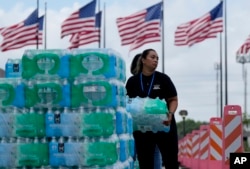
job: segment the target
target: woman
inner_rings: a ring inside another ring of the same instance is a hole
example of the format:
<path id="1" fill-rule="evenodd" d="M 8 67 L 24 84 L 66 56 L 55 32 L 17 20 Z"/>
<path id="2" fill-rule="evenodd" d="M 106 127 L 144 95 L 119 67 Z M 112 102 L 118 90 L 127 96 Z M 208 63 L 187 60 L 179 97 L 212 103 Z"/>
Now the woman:
<path id="1" fill-rule="evenodd" d="M 134 75 L 138 74 L 139 68 L 139 63 L 141 54 L 136 54 L 138 55 L 135 55 L 133 59 L 130 67 L 130 71 L 132 75 Z M 162 161 L 160 152 L 157 146 L 156 146 L 155 150 L 154 159 L 154 169 L 161 169 L 162 167 Z M 136 159 L 136 153 L 134 159 L 135 161 Z"/>
<path id="2" fill-rule="evenodd" d="M 139 61 L 137 74 L 129 78 L 126 84 L 127 94 L 130 98 L 134 98 L 138 96 L 142 98 L 148 97 L 153 98 L 159 97 L 161 99 L 165 99 L 169 110 L 168 117 L 162 122 L 158 122 L 166 125 L 170 125 L 170 131 L 168 132 L 159 131 L 156 133 L 151 132 L 153 131 L 148 131 L 144 133 L 140 131 L 134 131 L 133 134 L 135 141 L 136 153 L 137 153 L 140 169 L 145 169 L 154 168 L 154 156 L 155 148 L 158 147 L 161 153 L 163 164 L 169 169 L 178 169 L 178 144 L 176 122 L 174 116 L 174 112 L 176 111 L 178 104 L 178 100 L 176 88 L 171 80 L 167 75 L 160 72 L 156 71 L 158 65 L 158 61 L 159 57 L 154 49 L 148 49 L 143 51 Z"/>

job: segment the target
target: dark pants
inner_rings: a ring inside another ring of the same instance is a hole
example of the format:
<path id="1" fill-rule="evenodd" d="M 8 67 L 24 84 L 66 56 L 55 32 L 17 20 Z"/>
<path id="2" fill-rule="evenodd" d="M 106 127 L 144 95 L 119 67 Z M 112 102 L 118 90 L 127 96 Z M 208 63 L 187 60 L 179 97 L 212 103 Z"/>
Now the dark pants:
<path id="1" fill-rule="evenodd" d="M 169 133 L 163 132 L 156 132 L 158 133 L 149 132 L 143 133 L 139 131 L 134 131 L 133 135 L 135 140 L 135 144 L 137 156 L 138 157 L 140 169 L 154 169 L 154 158 L 155 146 L 157 145 L 161 153 L 163 163 L 166 169 L 178 169 L 178 143 L 177 132 L 176 123 L 174 117 L 173 117 L 170 128 L 170 132 Z"/>

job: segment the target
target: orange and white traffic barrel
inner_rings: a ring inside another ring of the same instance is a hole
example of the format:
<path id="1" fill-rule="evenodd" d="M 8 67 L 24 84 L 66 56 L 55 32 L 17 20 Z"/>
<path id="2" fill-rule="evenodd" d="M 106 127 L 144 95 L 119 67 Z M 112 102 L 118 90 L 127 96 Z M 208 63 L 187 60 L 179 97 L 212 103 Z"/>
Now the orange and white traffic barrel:
<path id="1" fill-rule="evenodd" d="M 185 153 L 184 154 L 185 150 L 185 138 L 183 138 L 179 140 L 178 143 L 178 161 L 182 164 L 183 164 Z"/>
<path id="2" fill-rule="evenodd" d="M 209 125 L 201 125 L 200 128 L 200 133 L 199 131 L 200 136 L 199 137 L 200 141 L 198 142 L 200 142 L 199 151 L 199 169 L 207 169 L 208 165 L 209 146 Z"/>
<path id="3" fill-rule="evenodd" d="M 210 169 L 214 169 L 216 168 L 221 169 L 222 167 L 223 149 L 223 128 L 222 124 L 223 122 L 222 118 L 215 117 L 211 117 L 210 120 L 209 129 L 210 127 L 209 134 L 209 163 L 208 168 Z"/>
<path id="4" fill-rule="evenodd" d="M 223 160 L 223 169 L 228 169 L 229 167 L 229 159 L 230 153 L 241 152 L 243 152 L 244 148 L 243 147 L 243 135 L 242 116 L 241 107 L 237 105 L 228 105 L 224 107 L 223 127 L 224 142 L 223 145 L 224 145 Z"/>
<path id="5" fill-rule="evenodd" d="M 189 168 L 192 166 L 192 161 L 191 159 L 193 158 L 192 151 L 192 139 L 193 135 L 190 133 L 189 132 L 186 136 L 186 145 L 185 143 L 186 147 L 186 153 L 185 158 L 186 156 L 185 161 L 185 166 Z"/>
<path id="6" fill-rule="evenodd" d="M 192 133 L 193 137 L 192 138 L 192 163 L 191 168 L 194 169 L 199 169 L 199 148 L 200 144 L 199 135 L 200 130 L 193 130 Z"/>

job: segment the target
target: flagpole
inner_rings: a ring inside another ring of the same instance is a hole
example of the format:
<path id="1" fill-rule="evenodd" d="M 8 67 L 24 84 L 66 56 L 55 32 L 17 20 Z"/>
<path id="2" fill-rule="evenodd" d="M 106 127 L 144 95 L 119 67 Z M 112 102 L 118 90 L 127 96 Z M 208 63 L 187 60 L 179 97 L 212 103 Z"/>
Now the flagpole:
<path id="1" fill-rule="evenodd" d="M 226 0 L 223 1 L 225 2 L 224 5 L 225 19 L 224 24 L 225 22 L 225 43 L 224 41 L 225 45 L 225 105 L 229 104 L 228 103 L 228 86 L 227 79 L 228 81 L 227 76 L 227 18 L 226 14 L 227 16 L 226 11 L 227 13 L 226 8 L 227 4 L 226 6 Z"/>
<path id="2" fill-rule="evenodd" d="M 45 29 L 44 32 L 44 49 L 47 49 L 47 2 L 45 2 L 45 17 L 44 15 L 45 19 L 44 17 L 45 22 L 44 29 Z"/>
<path id="3" fill-rule="evenodd" d="M 223 86 L 222 88 L 223 84 L 223 77 L 222 79 L 223 75 L 223 68 L 222 64 L 223 60 L 222 57 L 223 59 L 222 44 L 222 33 L 220 33 L 220 67 L 219 65 L 220 73 L 220 116 L 222 119 L 223 113 Z M 223 0 L 221 0 L 222 3 Z"/>
<path id="4" fill-rule="evenodd" d="M 103 17 L 103 24 L 101 24 L 101 27 L 103 25 L 103 48 L 107 47 L 106 46 L 106 23 L 105 25 L 106 21 L 106 3 L 104 3 Z"/>
<path id="5" fill-rule="evenodd" d="M 99 39 L 98 46 L 100 49 L 101 45 L 101 30 L 99 34 Z M 100 1 L 102 0 L 99 0 L 98 3 L 98 10 L 100 13 Z M 100 29 L 101 29 L 101 28 L 100 27 Z"/>
<path id="6" fill-rule="evenodd" d="M 165 56 L 164 45 L 165 47 L 164 42 L 165 44 L 164 37 L 164 0 L 162 0 L 162 24 L 161 22 L 162 28 L 161 26 L 162 32 L 161 30 L 162 34 L 162 72 L 165 73 L 164 64 L 165 63 L 164 58 Z"/>
<path id="7" fill-rule="evenodd" d="M 36 49 L 38 49 L 38 44 L 39 44 L 38 40 L 39 36 L 38 33 L 39 35 L 39 23 L 38 25 L 36 35 Z M 37 21 L 39 17 L 39 0 L 37 0 L 37 12 L 38 10 Z"/>

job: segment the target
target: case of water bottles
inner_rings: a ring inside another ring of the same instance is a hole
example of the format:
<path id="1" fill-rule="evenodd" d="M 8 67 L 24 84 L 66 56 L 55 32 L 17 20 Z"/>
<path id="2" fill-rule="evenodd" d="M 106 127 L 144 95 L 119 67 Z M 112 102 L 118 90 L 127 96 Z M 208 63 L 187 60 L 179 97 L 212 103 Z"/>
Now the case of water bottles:
<path id="1" fill-rule="evenodd" d="M 45 129 L 45 116 L 43 112 L 37 112 L 31 108 L 28 112 L 27 109 L 19 109 L 15 108 L 13 109 L 1 109 L 0 112 L 0 138 L 3 137 L 7 138 L 16 137 L 20 137 L 33 138 L 37 137 L 39 138 L 44 137 L 46 136 Z"/>
<path id="2" fill-rule="evenodd" d="M 126 97 L 126 110 L 131 113 L 131 115 L 133 119 L 133 129 L 134 131 L 139 130 L 143 132 L 150 131 L 156 132 L 159 131 L 169 132 L 170 128 L 170 126 L 163 125 L 163 121 L 168 119 L 167 118 L 168 108 L 165 100 L 157 98 L 153 99 L 148 97 L 144 98 L 137 97 L 133 98 Z"/>
<path id="3" fill-rule="evenodd" d="M 125 106 L 126 99 L 125 98 L 126 90 L 124 85 L 118 81 L 114 80 L 91 79 L 80 78 L 77 78 L 72 85 L 71 106 L 74 107 L 81 107 L 79 106 L 88 107 L 93 107 L 97 106 L 108 107 L 112 107 Z"/>
<path id="4" fill-rule="evenodd" d="M 69 71 L 70 67 L 69 62 L 71 54 L 69 50 L 65 49 L 61 50 L 62 49 L 39 50 L 36 50 L 28 49 L 30 50 L 25 50 L 25 51 L 22 57 L 22 78 L 27 79 L 29 79 L 46 76 L 53 76 L 63 78 L 68 78 L 69 76 Z"/>
<path id="5" fill-rule="evenodd" d="M 125 109 L 126 101 L 126 94 L 125 85 L 126 75 L 125 62 L 119 53 L 112 49 L 76 49 L 72 50 L 62 49 L 36 50 L 27 49 L 24 53 L 21 59 L 9 59 L 6 65 L 6 78 L 0 80 L 0 169 L 16 168 L 69 169 L 77 168 L 96 169 L 132 169 L 134 163 L 133 158 L 134 154 L 133 123 L 133 118 L 129 112 Z"/>
<path id="6" fill-rule="evenodd" d="M 70 96 L 71 98 L 70 89 L 70 85 L 67 79 L 61 79 L 46 77 L 47 78 L 43 78 L 34 80 L 30 80 L 26 82 L 24 91 L 25 97 L 25 107 L 47 107 L 45 108 L 52 107 L 70 107 Z"/>
<path id="7" fill-rule="evenodd" d="M 33 167 L 48 166 L 49 164 L 49 159 L 48 144 L 45 139 L 33 139 L 21 138 L 17 137 L 19 138 L 11 138 L 7 139 L 5 138 L 1 138 L 0 143 L 0 167 L 2 168 L 6 168 L 27 167 L 25 166 Z"/>
<path id="8" fill-rule="evenodd" d="M 46 136 L 49 137 L 104 137 L 108 137 L 116 133 L 115 128 L 116 130 L 115 115 L 115 109 L 111 108 L 84 108 L 82 107 L 77 110 L 70 110 L 66 108 L 61 112 L 59 110 L 55 111 L 50 109 L 46 114 Z"/>
<path id="9" fill-rule="evenodd" d="M 82 77 L 87 78 L 92 78 L 92 77 L 108 79 L 114 78 L 119 80 L 123 82 L 125 82 L 126 78 L 125 79 L 126 71 L 125 73 L 126 67 L 125 62 L 122 58 L 119 53 L 114 50 L 110 49 L 76 49 L 72 50 L 72 56 L 70 59 L 70 67 L 72 67 L 72 69 L 70 69 L 70 74 L 72 78 L 84 76 Z"/>
<path id="10" fill-rule="evenodd" d="M 52 166 L 67 166 L 71 167 L 76 166 L 104 166 L 114 164 L 118 160 L 118 156 L 117 152 L 119 148 L 118 138 L 114 135 L 106 139 L 102 138 L 89 138 L 75 139 L 70 137 L 68 138 L 60 137 L 59 139 L 53 138 L 52 139 L 49 144 L 50 164 Z"/>

